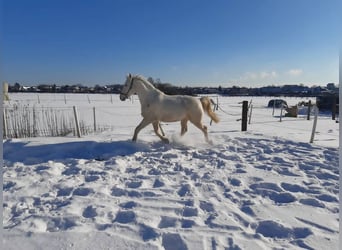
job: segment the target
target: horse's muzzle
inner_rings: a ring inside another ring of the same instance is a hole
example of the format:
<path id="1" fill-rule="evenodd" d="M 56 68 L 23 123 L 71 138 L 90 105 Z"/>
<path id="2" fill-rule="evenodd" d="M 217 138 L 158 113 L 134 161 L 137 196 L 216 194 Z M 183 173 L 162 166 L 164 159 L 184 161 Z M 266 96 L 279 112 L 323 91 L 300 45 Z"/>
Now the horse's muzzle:
<path id="1" fill-rule="evenodd" d="M 127 96 L 123 94 L 120 94 L 120 99 L 121 101 L 125 101 L 127 98 Z"/>

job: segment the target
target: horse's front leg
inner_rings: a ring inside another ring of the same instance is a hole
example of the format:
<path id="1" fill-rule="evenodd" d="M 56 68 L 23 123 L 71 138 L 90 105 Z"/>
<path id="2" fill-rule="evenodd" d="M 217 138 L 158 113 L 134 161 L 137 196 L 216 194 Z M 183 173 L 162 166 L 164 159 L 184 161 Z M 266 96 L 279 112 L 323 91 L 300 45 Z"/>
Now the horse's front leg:
<path id="1" fill-rule="evenodd" d="M 145 119 L 144 118 L 136 128 L 134 132 L 134 137 L 133 135 L 132 141 L 136 141 L 137 140 L 137 136 L 140 131 L 141 130 L 147 126 L 147 125 L 151 123 L 151 122 Z"/>
<path id="2" fill-rule="evenodd" d="M 169 143 L 169 141 L 165 136 L 164 132 L 162 131 L 163 134 L 164 135 L 160 134 L 159 129 L 160 127 L 161 129 L 159 121 L 156 121 L 152 123 L 153 125 L 154 130 L 156 134 L 163 142 L 168 143 Z"/>
<path id="3" fill-rule="evenodd" d="M 181 136 L 183 136 L 187 131 L 187 125 L 188 119 L 184 119 L 182 120 L 181 121 Z"/>

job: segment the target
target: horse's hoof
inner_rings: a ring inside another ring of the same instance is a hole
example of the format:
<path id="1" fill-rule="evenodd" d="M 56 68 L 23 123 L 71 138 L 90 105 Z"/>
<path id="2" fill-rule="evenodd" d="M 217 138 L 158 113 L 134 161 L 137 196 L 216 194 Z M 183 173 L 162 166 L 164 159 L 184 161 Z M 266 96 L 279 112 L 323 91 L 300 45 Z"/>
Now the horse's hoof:
<path id="1" fill-rule="evenodd" d="M 169 144 L 169 142 L 170 144 L 169 139 L 165 138 L 161 140 L 166 144 Z"/>

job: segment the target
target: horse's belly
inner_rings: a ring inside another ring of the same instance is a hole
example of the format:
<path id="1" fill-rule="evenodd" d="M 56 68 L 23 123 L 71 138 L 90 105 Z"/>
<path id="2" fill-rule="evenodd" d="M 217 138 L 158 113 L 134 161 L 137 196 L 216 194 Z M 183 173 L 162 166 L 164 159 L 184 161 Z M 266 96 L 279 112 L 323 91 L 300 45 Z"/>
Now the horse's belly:
<path id="1" fill-rule="evenodd" d="M 174 122 L 179 121 L 185 118 L 186 117 L 186 113 L 184 110 L 180 110 L 172 108 L 166 108 L 161 105 L 160 106 L 154 107 L 150 107 L 147 109 L 142 109 L 141 114 L 143 117 L 149 120 L 158 120 L 164 122 Z"/>
<path id="2" fill-rule="evenodd" d="M 160 118 L 161 121 L 166 122 L 174 122 L 179 121 L 185 118 L 186 116 L 186 114 L 182 113 L 176 113 L 178 114 L 172 113 L 167 113 L 169 114 L 162 115 Z"/>

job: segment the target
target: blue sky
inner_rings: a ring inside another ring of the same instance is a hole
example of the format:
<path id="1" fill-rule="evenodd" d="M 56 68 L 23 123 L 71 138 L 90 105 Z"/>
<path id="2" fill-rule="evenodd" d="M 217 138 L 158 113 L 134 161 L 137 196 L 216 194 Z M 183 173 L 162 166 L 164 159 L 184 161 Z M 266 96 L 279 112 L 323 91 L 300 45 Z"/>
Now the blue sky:
<path id="1" fill-rule="evenodd" d="M 213 0 L 54 0 L 3 0 L 1 57 L 3 78 L 11 84 L 18 82 L 24 85 L 34 85 L 39 83 L 72 84 L 80 83 L 84 85 L 123 83 L 127 73 L 141 74 L 147 77 L 159 78 L 164 82 L 185 86 L 227 86 L 237 85 L 251 87 L 257 86 L 290 84 L 323 85 L 329 82 L 338 83 L 339 53 L 341 27 L 339 18 L 341 7 L 340 0 Z"/>

